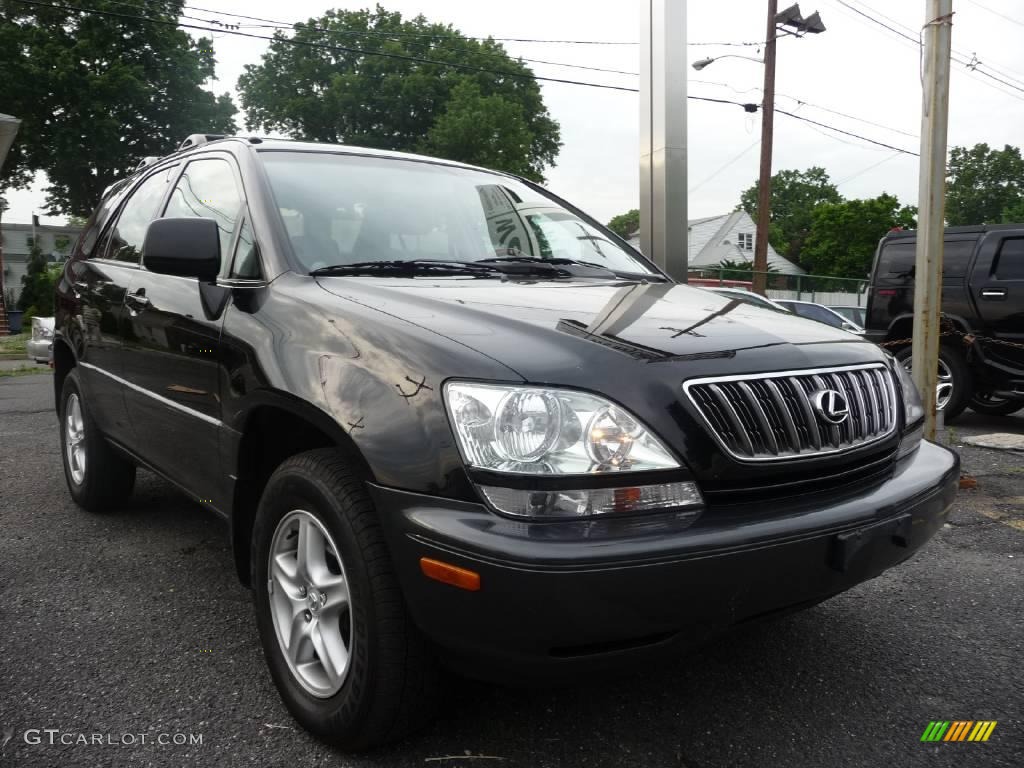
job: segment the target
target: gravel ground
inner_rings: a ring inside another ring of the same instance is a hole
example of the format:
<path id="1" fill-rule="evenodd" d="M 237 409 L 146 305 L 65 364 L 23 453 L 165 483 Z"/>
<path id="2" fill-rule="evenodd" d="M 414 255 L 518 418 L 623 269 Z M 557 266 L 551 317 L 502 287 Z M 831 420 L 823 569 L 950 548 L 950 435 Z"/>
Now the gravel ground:
<path id="1" fill-rule="evenodd" d="M 978 488 L 962 492 L 949 524 L 919 556 L 881 577 L 804 613 L 735 633 L 670 666 L 559 690 L 514 690 L 452 680 L 447 704 L 429 731 L 400 745 L 357 757 L 336 753 L 300 731 L 277 699 L 257 644 L 249 594 L 235 579 L 224 524 L 152 475 L 142 472 L 130 508 L 108 516 L 90 516 L 73 506 L 63 482 L 49 375 L 0 379 L 0 744 L 0 766 L 209 765 L 441 766 L 637 766 L 995 766 L 1024 766 L 1024 459 L 1021 455 L 969 447 L 958 448 Z M 998 720 L 989 742 L 923 744 L 918 739 L 930 720 Z M 1021 416 L 993 420 L 970 415 L 945 435 L 954 447 L 968 433 L 1024 431 Z M 201 738 L 201 744 L 159 744 L 176 734 Z"/>

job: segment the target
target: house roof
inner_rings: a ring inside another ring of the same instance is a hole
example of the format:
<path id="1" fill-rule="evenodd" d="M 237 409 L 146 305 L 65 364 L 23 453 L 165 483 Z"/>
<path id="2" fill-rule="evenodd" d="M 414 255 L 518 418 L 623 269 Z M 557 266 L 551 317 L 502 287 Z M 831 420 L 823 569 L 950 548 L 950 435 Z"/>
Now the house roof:
<path id="1" fill-rule="evenodd" d="M 724 214 L 689 220 L 688 263 L 689 267 L 709 267 L 717 265 L 725 260 L 744 262 L 752 260 L 753 255 L 751 251 L 742 249 L 735 235 L 741 233 L 756 234 L 756 225 L 749 215 L 743 209 Z M 783 274 L 803 274 L 805 271 L 795 264 L 781 256 L 768 244 L 768 264 Z M 638 232 L 629 237 L 635 246 L 638 242 Z"/>

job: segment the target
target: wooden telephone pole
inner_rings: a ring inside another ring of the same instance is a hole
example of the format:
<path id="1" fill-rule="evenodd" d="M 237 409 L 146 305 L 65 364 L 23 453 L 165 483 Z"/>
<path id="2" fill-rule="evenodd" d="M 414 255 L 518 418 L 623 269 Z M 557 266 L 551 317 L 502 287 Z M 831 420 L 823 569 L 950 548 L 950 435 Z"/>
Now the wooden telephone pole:
<path id="1" fill-rule="evenodd" d="M 768 9 L 764 64 L 764 74 L 760 168 L 758 191 L 758 202 L 754 258 L 753 291 L 758 294 L 765 295 L 767 285 L 768 251 L 768 241 L 770 218 L 775 82 L 776 60 L 776 35 L 777 0 L 768 0 Z"/>
<path id="2" fill-rule="evenodd" d="M 925 414 L 925 438 L 934 439 L 936 432 L 936 392 L 938 380 L 943 257 L 944 251 L 944 219 L 952 15 L 952 0 L 926 0 L 926 23 L 924 28 L 922 113 L 920 155 L 917 250 L 916 255 L 912 364 L 913 377 L 922 398 Z"/>

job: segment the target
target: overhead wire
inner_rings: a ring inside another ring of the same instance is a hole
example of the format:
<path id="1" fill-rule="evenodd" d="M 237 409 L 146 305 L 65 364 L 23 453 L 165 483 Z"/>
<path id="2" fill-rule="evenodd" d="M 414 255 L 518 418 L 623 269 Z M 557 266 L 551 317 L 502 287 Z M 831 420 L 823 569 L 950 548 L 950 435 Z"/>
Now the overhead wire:
<path id="1" fill-rule="evenodd" d="M 272 37 L 230 29 L 219 29 L 167 19 L 160 19 L 134 14 L 127 14 L 87 7 L 40 2 L 40 0 L 11 0 L 22 5 L 51 8 L 73 12 L 144 21 L 159 25 L 206 31 L 318 49 L 381 57 L 470 71 L 482 72 L 521 79 L 638 93 L 638 88 L 541 76 L 531 73 L 510 71 L 431 59 L 425 57 L 382 51 L 373 51 L 347 46 L 331 45 L 280 37 Z M 889 144 L 776 108 L 776 112 L 835 132 L 871 144 L 908 154 L 916 154 Z M 731 100 L 695 95 L 687 95 L 689 100 L 738 106 L 749 112 L 758 111 L 759 105 Z"/>

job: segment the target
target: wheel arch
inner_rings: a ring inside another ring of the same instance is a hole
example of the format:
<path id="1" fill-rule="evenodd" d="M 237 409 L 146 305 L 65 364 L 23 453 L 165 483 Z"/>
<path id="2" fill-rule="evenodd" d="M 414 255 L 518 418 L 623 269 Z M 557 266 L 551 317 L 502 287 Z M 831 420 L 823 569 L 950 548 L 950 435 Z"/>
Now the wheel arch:
<path id="1" fill-rule="evenodd" d="M 336 448 L 346 457 L 359 476 L 367 481 L 374 481 L 372 470 L 353 440 L 331 416 L 319 408 L 286 393 L 277 391 L 263 391 L 235 421 L 231 428 L 238 437 L 233 454 L 228 456 L 227 466 L 232 467 L 235 478 L 231 514 L 231 539 L 236 571 L 243 584 L 250 585 L 251 541 L 254 520 L 260 499 L 267 482 L 278 466 L 291 456 L 321 448 Z"/>
<path id="2" fill-rule="evenodd" d="M 61 406 L 60 400 L 63 389 L 64 382 L 69 372 L 77 366 L 77 360 L 71 347 L 63 337 L 56 337 L 53 343 L 53 376 L 54 398 L 55 408 L 59 414 Z"/>

